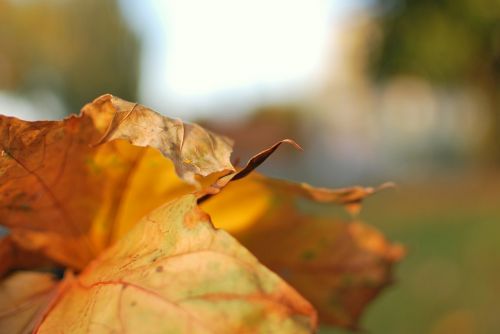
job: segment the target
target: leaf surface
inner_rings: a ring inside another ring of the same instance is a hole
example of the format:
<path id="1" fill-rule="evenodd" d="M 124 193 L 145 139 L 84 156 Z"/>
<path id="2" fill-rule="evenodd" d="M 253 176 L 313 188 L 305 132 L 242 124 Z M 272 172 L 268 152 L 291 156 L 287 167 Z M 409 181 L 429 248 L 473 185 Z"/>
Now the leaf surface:
<path id="1" fill-rule="evenodd" d="M 34 252 L 21 248 L 12 240 L 10 236 L 6 236 L 0 239 L 0 279 L 13 270 L 28 269 L 35 267 L 45 266 L 48 267 L 53 264 L 53 263 L 38 252 Z"/>
<path id="2" fill-rule="evenodd" d="M 359 211 L 362 200 L 382 188 L 356 187 L 329 189 L 268 178 L 251 172 L 263 162 L 284 142 L 299 148 L 292 140 L 283 140 L 257 154 L 241 169 L 235 170 L 229 161 L 232 141 L 196 126 L 163 116 L 145 107 L 106 94 L 84 107 L 80 115 L 53 122 L 27 122 L 0 115 L 0 224 L 7 226 L 10 234 L 0 240 L 0 277 L 14 269 L 39 268 L 54 261 L 70 269 L 56 289 L 49 275 L 32 273 L 13 274 L 0 283 L 6 294 L 0 295 L 0 306 L 25 305 L 19 311 L 0 318 L 0 327 L 22 331 L 37 324 L 36 331 L 41 333 L 68 332 L 206 332 L 210 333 L 269 332 L 312 332 L 316 325 L 316 314 L 312 306 L 284 281 L 258 262 L 256 258 L 225 232 L 213 228 L 207 215 L 198 209 L 196 201 L 213 217 L 215 224 L 231 232 L 267 266 L 291 283 L 315 305 L 323 322 L 355 329 L 363 309 L 392 279 L 393 265 L 404 255 L 401 246 L 391 244 L 375 229 L 360 223 L 307 215 L 300 208 L 312 202 L 344 205 L 353 216 Z M 14 287 L 31 283 L 48 289 L 20 291 Z M 58 292 L 48 297 L 49 290 Z"/>
<path id="3" fill-rule="evenodd" d="M 74 333 L 107 333 L 111 332 L 148 333 L 248 333 L 253 332 L 308 333 L 313 331 L 316 325 L 315 310 L 297 292 L 264 266 L 232 237 L 224 231 L 214 229 L 207 215 L 196 207 L 196 197 L 189 195 L 173 201 L 157 209 L 143 219 L 121 240 L 97 259 L 79 276 L 66 275 L 65 284 L 69 287 L 46 316 L 35 332 L 40 333 L 56 333 L 62 331 Z"/>
<path id="4" fill-rule="evenodd" d="M 354 329 L 358 327 L 358 320 L 367 304 L 386 286 L 391 283 L 393 266 L 405 253 L 400 245 L 392 245 L 375 229 L 361 223 L 351 223 L 332 218 L 320 218 L 302 213 L 298 205 L 305 200 L 331 204 L 354 205 L 357 212 L 361 200 L 377 191 L 373 188 L 357 187 L 337 189 L 315 188 L 306 184 L 296 184 L 292 182 L 270 179 L 257 174 L 253 174 L 243 179 L 230 183 L 217 194 L 203 203 L 202 208 L 210 214 L 216 226 L 230 231 L 267 266 L 279 274 L 307 298 L 317 309 L 321 322 Z"/>
<path id="5" fill-rule="evenodd" d="M 104 95 L 83 108 L 80 116 L 72 116 L 60 121 L 27 122 L 12 117 L 0 116 L 0 208 L 1 224 L 9 228 L 11 239 L 20 247 L 31 251 L 40 252 L 59 263 L 75 269 L 81 269 L 104 249 L 126 232 L 147 212 L 168 200 L 202 187 L 206 181 L 234 170 L 229 161 L 231 143 L 225 138 L 214 135 L 198 126 L 167 118 L 145 107 L 119 99 L 110 95 Z"/>
<path id="6" fill-rule="evenodd" d="M 0 282 L 0 333 L 20 333 L 18 334 L 30 333 L 39 319 L 40 315 L 48 305 L 52 296 L 56 290 L 56 284 L 50 274 L 30 272 L 16 272 Z"/>
<path id="7" fill-rule="evenodd" d="M 218 172 L 231 172 L 235 170 L 229 160 L 232 150 L 232 141 L 225 137 L 215 135 L 198 125 L 186 123 L 176 119 L 172 119 L 161 115 L 144 106 L 123 100 L 110 95 L 103 95 L 84 107 L 82 111 L 93 115 L 105 113 L 113 115 L 110 123 L 104 135 L 98 143 L 102 143 L 117 139 L 124 139 L 136 146 L 144 147 L 146 146 L 156 148 L 166 157 L 173 161 L 179 176 L 192 184 L 196 184 L 195 175 L 206 176 Z"/>

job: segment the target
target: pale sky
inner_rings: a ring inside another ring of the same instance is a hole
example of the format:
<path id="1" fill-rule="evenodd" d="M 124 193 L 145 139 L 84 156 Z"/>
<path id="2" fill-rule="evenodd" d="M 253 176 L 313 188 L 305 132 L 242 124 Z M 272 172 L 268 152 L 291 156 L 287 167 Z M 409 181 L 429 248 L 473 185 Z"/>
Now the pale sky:
<path id="1" fill-rule="evenodd" d="M 193 120 L 201 116 L 215 116 L 234 117 L 251 111 L 257 106 L 276 101 L 303 98 L 318 87 L 320 74 L 328 60 L 330 69 L 335 59 L 335 33 L 342 24 L 342 20 L 348 20 L 351 13 L 371 0 L 153 0 L 119 0 L 123 13 L 141 39 L 142 45 L 139 91 L 139 101 L 161 112 L 188 120 Z M 40 92 L 28 99 L 0 90 L 0 103 L 6 113 L 27 119 L 39 119 L 42 112 L 43 118 L 54 119 L 64 114 L 64 108 L 55 96 L 49 92 Z"/>
<path id="2" fill-rule="evenodd" d="M 170 109 L 170 113 L 189 118 L 208 112 L 214 112 L 213 108 L 223 105 L 227 107 L 234 103 L 242 110 L 241 103 L 250 106 L 271 100 L 304 94 L 314 87 L 327 55 L 330 36 L 336 19 L 354 6 L 347 1 L 315 0 L 172 0 L 146 0 L 142 1 L 122 0 L 123 8 L 127 17 L 144 40 L 140 92 L 141 101 L 159 110 Z"/>

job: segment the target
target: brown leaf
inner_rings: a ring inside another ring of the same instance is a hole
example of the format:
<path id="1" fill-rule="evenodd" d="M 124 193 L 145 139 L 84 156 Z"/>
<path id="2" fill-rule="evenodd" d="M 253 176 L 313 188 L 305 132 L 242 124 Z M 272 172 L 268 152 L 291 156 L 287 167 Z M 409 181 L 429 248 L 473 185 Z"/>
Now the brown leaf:
<path id="1" fill-rule="evenodd" d="M 306 184 L 296 184 L 285 181 L 269 179 L 257 174 L 252 174 L 246 178 L 229 184 L 218 194 L 201 205 L 211 216 L 216 226 L 230 231 L 267 266 L 278 273 L 304 295 L 315 306 L 323 323 L 356 329 L 360 315 L 367 304 L 388 284 L 392 281 L 392 267 L 403 255 L 404 251 L 400 245 L 392 245 L 376 230 L 360 223 L 348 223 L 330 218 L 321 218 L 303 215 L 297 207 L 296 200 L 305 199 L 321 202 L 347 205 L 360 202 L 365 197 L 375 192 L 374 188 L 355 187 L 336 190 L 312 187 Z"/>
<path id="2" fill-rule="evenodd" d="M 277 192 L 290 198 L 295 197 L 302 197 L 316 202 L 338 204 L 343 205 L 350 214 L 357 215 L 361 208 L 362 201 L 367 197 L 381 190 L 396 187 L 392 182 L 388 182 L 378 186 L 379 187 L 372 187 L 354 186 L 334 189 L 314 187 L 306 183 L 300 183 L 300 184 L 279 180 L 269 178 L 264 181 Z"/>
<path id="3" fill-rule="evenodd" d="M 265 264 L 302 293 L 316 308 L 322 323 L 354 329 L 358 328 L 358 321 L 366 305 L 385 287 L 392 282 L 392 267 L 402 256 L 404 252 L 400 246 L 389 244 L 379 232 L 369 226 L 359 223 L 350 223 L 333 219 L 323 219 L 283 213 L 261 223 L 270 225 L 276 221 L 287 221 L 281 226 L 275 225 L 263 231 L 241 235 L 240 240 Z"/>
<path id="4" fill-rule="evenodd" d="M 298 293 L 265 267 L 225 231 L 214 229 L 207 215 L 197 208 L 195 196 L 185 196 L 159 208 L 147 216 L 139 223 L 121 240 L 96 260 L 78 277 L 67 275 L 65 279 L 66 290 L 45 316 L 35 333 L 56 333 L 61 331 L 75 333 L 127 332 L 132 333 L 252 333 L 256 332 L 285 333 L 311 333 L 316 325 L 315 310 Z"/>
<path id="5" fill-rule="evenodd" d="M 181 180 L 175 175 L 173 165 L 179 175 L 187 181 L 202 184 L 233 170 L 228 158 L 232 147 L 226 139 L 210 133 L 195 125 L 190 125 L 161 116 L 149 109 L 108 95 L 104 95 L 85 107 L 81 115 L 67 118 L 61 121 L 29 122 L 10 117 L 0 116 L 0 208 L 1 224 L 9 228 L 12 240 L 21 248 L 42 253 L 53 260 L 75 269 L 81 269 L 108 245 L 125 233 L 139 218 L 166 200 L 194 191 L 195 187 Z M 163 158 L 157 150 L 173 160 L 174 164 Z M 131 145 L 127 141 L 139 146 L 151 146 L 155 148 L 144 148 Z M 145 179 L 145 174 L 150 182 L 139 182 Z"/>
<path id="6" fill-rule="evenodd" d="M 344 205 L 347 210 L 353 215 L 358 214 L 361 208 L 361 203 L 364 198 L 374 193 L 383 189 L 396 187 L 392 182 L 385 183 L 375 188 L 358 186 L 335 189 L 321 188 L 313 187 L 305 183 L 297 184 L 274 179 L 267 179 L 266 183 L 276 183 L 276 189 L 281 189 L 281 191 L 287 191 L 318 202 L 327 203 L 335 203 Z M 222 190 L 229 183 L 243 178 L 247 176 L 269 158 L 283 143 L 287 143 L 302 151 L 302 149 L 296 142 L 290 139 L 285 139 L 276 143 L 270 147 L 256 154 L 247 162 L 246 166 L 232 173 L 222 176 L 210 186 L 203 189 L 198 195 L 199 196 L 198 203 L 202 203 Z"/>
<path id="7" fill-rule="evenodd" d="M 83 108 L 83 112 L 95 115 L 106 113 L 114 115 L 104 135 L 97 144 L 101 144 L 116 139 L 124 139 L 136 146 L 144 147 L 149 146 L 157 149 L 166 157 L 172 160 L 179 176 L 192 184 L 196 184 L 195 175 L 206 176 L 218 172 L 232 172 L 234 168 L 230 162 L 230 155 L 232 151 L 232 141 L 225 137 L 215 135 L 196 124 L 190 124 L 163 116 L 141 105 L 119 99 L 108 94 L 98 98 Z"/>
<path id="8" fill-rule="evenodd" d="M 41 266 L 49 267 L 53 263 L 41 254 L 37 252 L 32 252 L 19 247 L 8 235 L 0 239 L 0 279 L 2 279 L 4 275 L 14 270 L 25 269 Z"/>
<path id="9" fill-rule="evenodd" d="M 287 143 L 291 145 L 297 149 L 302 150 L 302 148 L 294 141 L 290 139 L 285 139 L 276 143 L 270 147 L 258 153 L 251 158 L 250 158 L 245 167 L 242 168 L 237 171 L 228 174 L 221 177 L 209 187 L 207 187 L 197 194 L 199 198 L 197 203 L 201 203 L 208 199 L 212 196 L 216 194 L 222 189 L 230 182 L 238 180 L 247 176 L 269 158 L 283 143 Z"/>

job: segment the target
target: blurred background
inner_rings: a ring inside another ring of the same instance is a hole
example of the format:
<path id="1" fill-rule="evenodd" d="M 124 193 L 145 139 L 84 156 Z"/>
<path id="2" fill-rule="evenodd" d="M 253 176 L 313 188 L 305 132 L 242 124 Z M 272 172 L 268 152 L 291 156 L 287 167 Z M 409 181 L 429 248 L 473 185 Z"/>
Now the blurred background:
<path id="1" fill-rule="evenodd" d="M 201 123 L 236 140 L 235 157 L 245 159 L 281 138 L 293 138 L 305 148 L 303 153 L 284 147 L 260 169 L 266 174 L 335 188 L 354 184 L 375 185 L 391 179 L 400 186 L 394 191 L 386 191 L 366 201 L 361 218 L 382 230 L 390 239 L 400 241 L 408 247 L 408 256 L 397 269 L 397 282 L 370 306 L 361 323 L 370 333 L 456 333 L 498 333 L 500 329 L 500 87 L 500 1 L 494 0 L 319 0 L 312 1 L 268 0 L 239 1 L 229 0 L 85 0 L 0 0 L 0 113 L 27 119 L 57 119 L 76 112 L 87 102 L 106 92 L 144 104 L 167 115 Z M 338 330 L 323 328 L 323 333 L 344 333 Z"/>

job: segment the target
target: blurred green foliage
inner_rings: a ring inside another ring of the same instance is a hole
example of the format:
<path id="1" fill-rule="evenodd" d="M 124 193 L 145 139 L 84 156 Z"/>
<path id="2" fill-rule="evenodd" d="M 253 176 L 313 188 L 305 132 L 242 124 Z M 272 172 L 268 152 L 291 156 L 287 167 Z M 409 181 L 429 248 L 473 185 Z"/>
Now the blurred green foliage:
<path id="1" fill-rule="evenodd" d="M 399 190 L 382 192 L 366 200 L 361 215 L 369 223 L 382 230 L 389 239 L 403 243 L 407 249 L 407 256 L 397 268 L 395 284 L 388 288 L 370 306 L 361 321 L 361 327 L 371 334 L 419 334 L 423 333 L 440 334 L 496 334 L 500 326 L 500 317 L 498 317 L 500 284 L 500 253 L 497 248 L 500 243 L 500 209 L 498 205 L 500 178 L 498 173 L 486 172 L 482 173 L 459 174 L 424 183 L 399 184 Z M 350 332 L 326 327 L 319 334 L 346 334 Z"/>
<path id="2" fill-rule="evenodd" d="M 109 92 L 130 100 L 136 100 L 139 54 L 139 40 L 128 27 L 120 12 L 117 0 L 48 0 L 42 1 L 0 0 L 0 89 L 14 91 L 21 94 L 28 94 L 37 90 L 48 90 L 60 97 L 68 112 L 76 112 L 85 104 L 101 94 Z"/>
<path id="3" fill-rule="evenodd" d="M 451 84 L 476 80 L 499 82 L 500 76 L 500 2 L 496 0 L 378 0 L 381 6 L 380 19 L 384 36 L 378 55 L 375 59 L 373 69 L 377 77 L 385 77 L 403 72 L 422 76 L 433 81 Z"/>
<path id="4" fill-rule="evenodd" d="M 371 71 L 374 78 L 381 80 L 400 74 L 419 76 L 441 86 L 452 88 L 461 87 L 478 91 L 483 95 L 490 120 L 490 129 L 485 141 L 485 156 L 495 162 L 500 161 L 500 150 L 498 144 L 500 140 L 500 1 L 496 0 L 377 0 L 378 8 L 378 18 L 382 31 L 382 38 L 372 57 Z"/>

